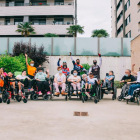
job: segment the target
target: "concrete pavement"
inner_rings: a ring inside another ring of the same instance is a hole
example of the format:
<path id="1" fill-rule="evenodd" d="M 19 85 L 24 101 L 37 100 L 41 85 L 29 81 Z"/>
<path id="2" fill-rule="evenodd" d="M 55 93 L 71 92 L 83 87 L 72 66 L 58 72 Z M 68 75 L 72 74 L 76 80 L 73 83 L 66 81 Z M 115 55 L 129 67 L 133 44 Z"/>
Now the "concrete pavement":
<path id="1" fill-rule="evenodd" d="M 131 103 L 127 104 L 123 101 L 120 102 L 116 100 L 114 101 L 112 100 L 111 95 L 105 95 L 103 100 L 101 100 L 97 105 L 93 101 L 89 101 L 82 104 L 82 101 L 76 99 L 72 100 L 65 101 L 63 97 L 58 98 L 54 98 L 54 101 L 44 101 L 41 99 L 37 101 L 30 101 L 30 99 L 26 105 L 22 102 L 19 103 L 15 101 L 11 101 L 10 106 L 4 103 L 0 104 L 0 139 L 3 140 L 63 140 L 140 140 L 140 108 L 137 104 Z M 74 111 L 88 112 L 89 116 L 85 117 L 73 116 Z"/>

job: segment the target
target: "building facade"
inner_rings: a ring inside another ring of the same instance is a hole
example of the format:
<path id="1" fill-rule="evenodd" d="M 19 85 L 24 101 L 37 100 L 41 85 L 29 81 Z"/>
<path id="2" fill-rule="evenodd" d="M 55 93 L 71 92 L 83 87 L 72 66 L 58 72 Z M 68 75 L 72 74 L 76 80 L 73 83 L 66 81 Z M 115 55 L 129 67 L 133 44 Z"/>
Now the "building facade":
<path id="1" fill-rule="evenodd" d="M 21 36 L 20 33 L 15 32 L 17 28 L 17 25 L 21 22 L 31 22 L 33 27 L 35 28 L 36 35 L 34 35 L 39 37 L 42 36 L 46 33 L 54 33 L 60 36 L 61 37 L 68 37 L 73 36 L 68 34 L 66 28 L 67 28 L 71 25 L 75 25 L 77 22 L 77 0 L 0 0 L 0 36 L 3 37 L 14 37 Z"/>
<path id="2" fill-rule="evenodd" d="M 112 27 L 112 37 L 123 37 L 134 38 L 140 34 L 140 0 L 111 0 L 111 2 L 112 14 L 111 12 L 112 19 L 111 23 Z"/>

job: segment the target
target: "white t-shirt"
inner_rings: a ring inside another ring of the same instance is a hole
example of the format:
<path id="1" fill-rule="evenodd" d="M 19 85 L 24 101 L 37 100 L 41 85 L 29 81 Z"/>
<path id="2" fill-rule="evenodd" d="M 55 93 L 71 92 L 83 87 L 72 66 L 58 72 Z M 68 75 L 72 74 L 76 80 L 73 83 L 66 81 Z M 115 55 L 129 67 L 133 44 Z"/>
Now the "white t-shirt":
<path id="1" fill-rule="evenodd" d="M 98 78 L 94 78 L 90 79 L 88 75 L 88 82 L 96 83 L 94 82 L 99 80 L 96 79 Z"/>
<path id="2" fill-rule="evenodd" d="M 63 82 L 66 77 L 63 73 L 60 77 L 59 73 L 58 72 L 55 76 L 55 78 L 56 78 L 58 82 Z"/>
<path id="3" fill-rule="evenodd" d="M 140 82 L 140 72 L 137 72 L 137 82 Z"/>
<path id="4" fill-rule="evenodd" d="M 18 74 L 16 78 L 19 79 L 23 80 L 30 77 L 27 76 L 19 75 Z"/>
<path id="5" fill-rule="evenodd" d="M 72 74 L 68 79 L 74 82 L 79 81 L 77 80 L 81 80 L 81 77 L 79 76 L 74 77 Z"/>

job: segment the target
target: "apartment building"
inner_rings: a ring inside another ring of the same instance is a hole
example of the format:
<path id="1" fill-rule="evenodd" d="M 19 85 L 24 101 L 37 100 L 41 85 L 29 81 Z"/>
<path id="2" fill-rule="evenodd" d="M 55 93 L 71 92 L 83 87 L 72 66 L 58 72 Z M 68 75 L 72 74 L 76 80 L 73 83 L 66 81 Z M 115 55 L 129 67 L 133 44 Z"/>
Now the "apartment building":
<path id="1" fill-rule="evenodd" d="M 111 23 L 112 27 L 112 37 L 123 37 L 134 38 L 140 34 L 140 0 L 111 0 L 112 15 L 111 13 L 112 19 Z"/>
<path id="2" fill-rule="evenodd" d="M 54 33 L 60 36 L 61 37 L 69 37 L 73 36 L 68 34 L 66 28 L 77 23 L 77 0 L 0 0 L 0 37 L 16 37 L 21 36 L 20 33 L 15 32 L 17 28 L 17 25 L 21 22 L 31 22 L 33 27 L 35 28 L 36 35 L 34 36 L 38 37 L 42 37 L 45 33 Z"/>

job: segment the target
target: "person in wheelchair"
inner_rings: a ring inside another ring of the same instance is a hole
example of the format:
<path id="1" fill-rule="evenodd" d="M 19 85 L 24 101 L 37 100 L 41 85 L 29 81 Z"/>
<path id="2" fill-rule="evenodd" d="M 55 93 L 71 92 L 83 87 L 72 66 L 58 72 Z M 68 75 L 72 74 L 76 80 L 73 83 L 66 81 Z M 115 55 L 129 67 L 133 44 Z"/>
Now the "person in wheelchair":
<path id="1" fill-rule="evenodd" d="M 114 75 L 113 71 L 109 71 L 109 73 L 107 73 L 105 79 L 104 77 L 104 82 L 102 88 L 103 89 L 111 89 L 112 88 L 112 84 L 111 86 L 113 79 L 114 81 Z"/>
<path id="2" fill-rule="evenodd" d="M 26 70 L 23 70 L 21 75 L 17 75 L 16 78 L 18 80 L 19 80 L 18 84 L 19 90 L 19 94 L 21 94 L 21 91 L 22 87 L 27 87 L 29 91 L 31 88 L 31 81 L 29 80 L 31 80 L 26 74 Z"/>
<path id="3" fill-rule="evenodd" d="M 125 74 L 122 78 L 120 82 L 120 83 L 124 83 L 124 87 L 123 85 L 121 93 L 124 97 L 126 92 L 128 90 L 131 84 L 129 83 L 132 82 L 136 81 L 136 78 L 132 75 L 131 74 L 131 70 L 127 69 L 125 71 Z"/>
<path id="4" fill-rule="evenodd" d="M 46 78 L 49 78 L 49 72 L 48 70 L 48 74 L 47 74 L 43 72 L 43 68 L 41 67 L 39 67 L 38 70 L 37 74 L 35 76 L 36 81 L 38 89 L 38 94 L 41 95 L 42 95 L 42 91 L 41 93 L 42 89 L 43 86 L 46 91 L 47 89 L 47 94 L 50 94 L 50 90 L 49 83 L 50 82 L 46 81 Z"/>
<path id="5" fill-rule="evenodd" d="M 90 91 L 89 90 L 95 85 L 99 84 L 98 79 L 96 77 L 95 79 L 93 73 L 90 73 L 88 77 L 87 76 L 87 80 L 85 86 L 85 93 L 89 98 L 90 96 Z"/>
<path id="6" fill-rule="evenodd" d="M 75 90 L 73 93 L 75 96 L 76 94 L 76 86 L 78 89 L 78 94 L 81 94 L 80 90 L 81 90 L 80 84 L 81 80 L 81 78 L 82 77 L 78 76 L 78 74 L 77 70 L 73 70 L 73 75 L 72 75 L 68 78 L 68 82 L 71 82 L 71 86 L 72 85 L 74 90 Z"/>
<path id="7" fill-rule="evenodd" d="M 55 95 L 59 95 L 60 94 L 59 87 L 62 87 L 62 91 L 61 93 L 62 95 L 66 95 L 69 94 L 65 92 L 66 86 L 65 82 L 66 84 L 66 78 L 65 74 L 62 73 L 62 67 L 60 66 L 59 65 L 57 69 L 58 71 L 58 72 L 55 76 L 53 85 L 54 85 L 56 90 Z"/>
<path id="8" fill-rule="evenodd" d="M 137 75 L 137 81 L 134 81 L 134 82 L 128 82 L 128 84 L 132 84 L 130 87 L 128 92 L 128 96 L 127 97 L 124 97 L 125 99 L 130 99 L 131 97 L 133 97 L 133 94 L 136 89 L 140 88 L 140 68 L 139 68 L 139 72 L 134 71 L 134 66 L 135 66 L 135 64 L 132 65 L 132 73 L 134 73 L 135 75 Z M 133 84 L 132 83 L 133 83 Z"/>

